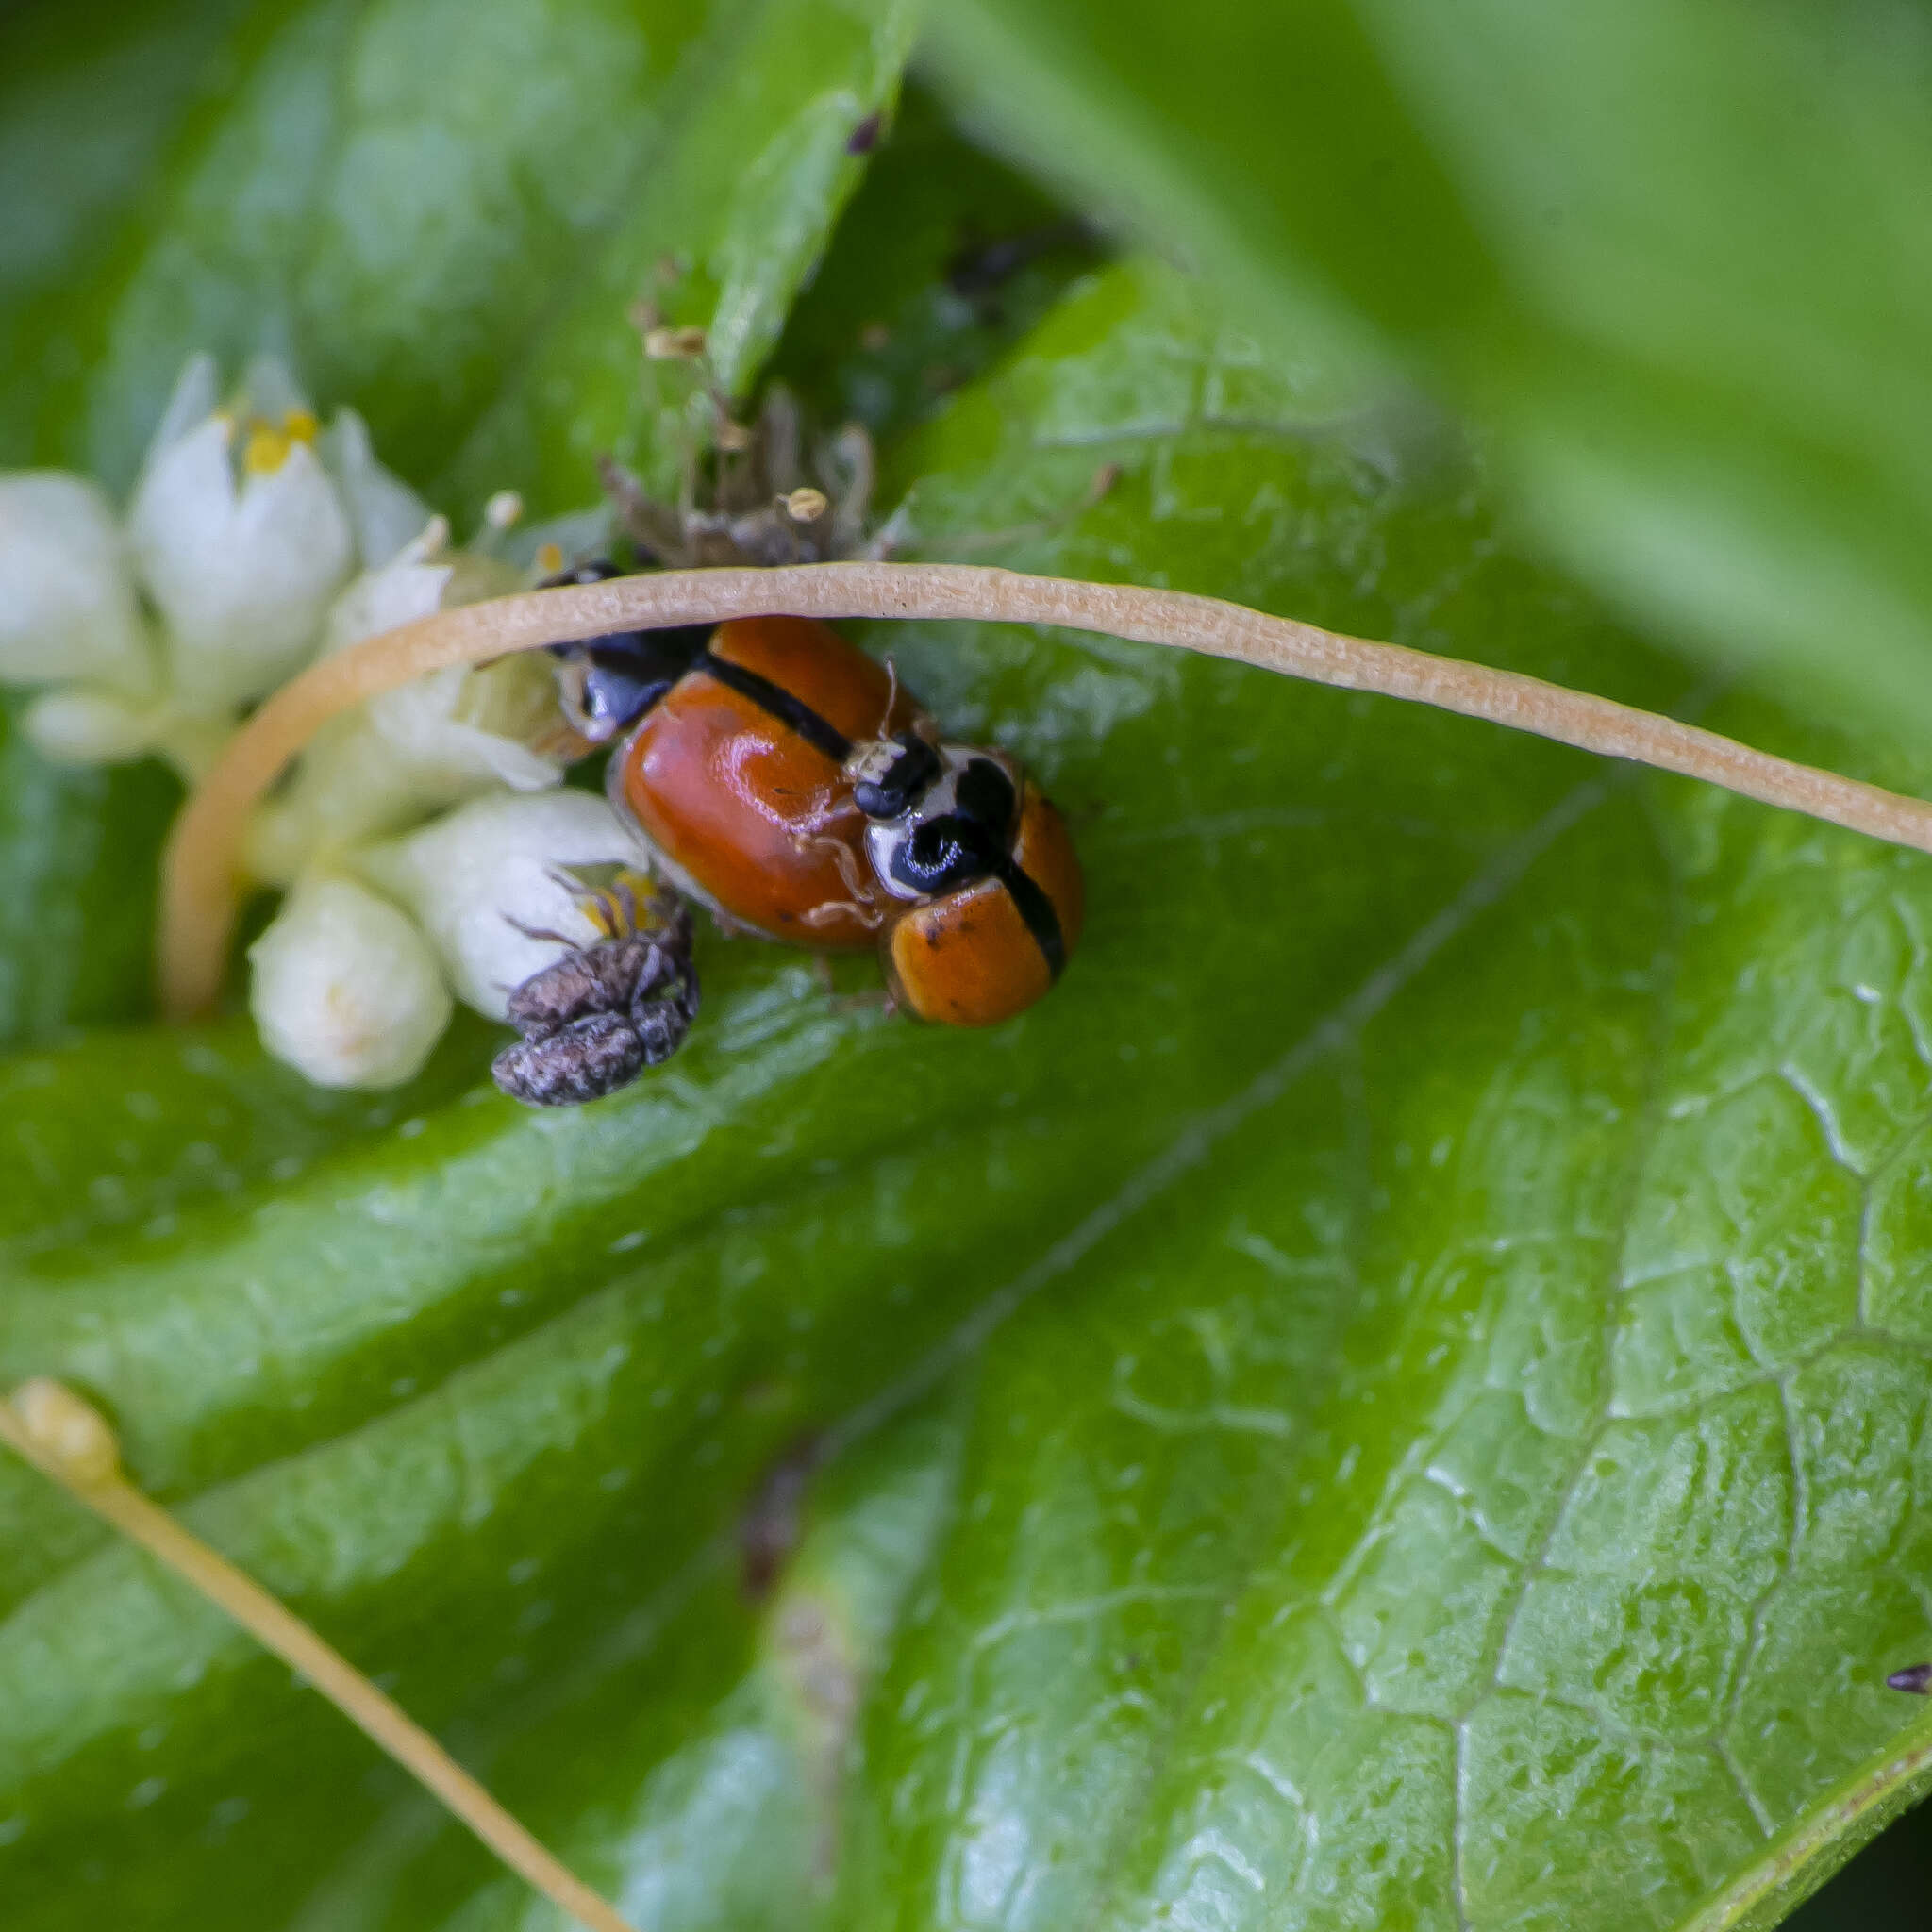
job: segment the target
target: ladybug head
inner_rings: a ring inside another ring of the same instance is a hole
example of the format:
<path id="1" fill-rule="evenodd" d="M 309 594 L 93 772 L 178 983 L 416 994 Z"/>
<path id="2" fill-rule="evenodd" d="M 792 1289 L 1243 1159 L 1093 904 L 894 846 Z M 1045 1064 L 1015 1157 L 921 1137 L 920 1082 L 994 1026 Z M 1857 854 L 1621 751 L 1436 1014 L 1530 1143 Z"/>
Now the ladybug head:
<path id="1" fill-rule="evenodd" d="M 853 799 L 867 818 L 886 823 L 906 816 L 941 774 L 941 761 L 937 747 L 916 730 L 908 729 L 891 738 L 874 741 L 856 747 L 845 767 L 853 782 Z"/>

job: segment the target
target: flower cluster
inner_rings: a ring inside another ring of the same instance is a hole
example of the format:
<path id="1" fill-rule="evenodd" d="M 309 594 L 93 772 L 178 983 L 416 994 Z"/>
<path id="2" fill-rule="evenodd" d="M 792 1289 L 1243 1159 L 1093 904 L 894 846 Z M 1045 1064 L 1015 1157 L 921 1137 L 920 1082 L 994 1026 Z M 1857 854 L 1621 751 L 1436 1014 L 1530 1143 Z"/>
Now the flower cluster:
<path id="1" fill-rule="evenodd" d="M 260 358 L 225 397 L 213 360 L 200 356 L 187 365 L 144 459 L 124 516 L 92 480 L 58 472 L 0 473 L 0 681 L 37 688 L 23 726 L 46 757 L 97 764 L 158 754 L 192 780 L 209 764 L 248 708 L 313 658 L 436 610 L 517 589 L 531 580 L 504 555 L 522 506 L 508 492 L 492 500 L 471 545 L 453 547 L 448 525 L 375 459 L 366 425 L 347 408 L 324 425 L 279 361 Z M 251 949 L 251 1007 L 269 1050 L 320 1085 L 382 1089 L 418 1072 L 460 1001 L 498 1021 L 516 987 L 601 936 L 596 885 L 648 865 L 637 841 L 601 799 L 558 788 L 565 758 L 582 748 L 561 724 L 548 664 L 526 653 L 478 668 L 455 667 L 368 702 L 321 732 L 250 827 L 247 862 L 258 881 L 287 889 L 279 913 Z"/>

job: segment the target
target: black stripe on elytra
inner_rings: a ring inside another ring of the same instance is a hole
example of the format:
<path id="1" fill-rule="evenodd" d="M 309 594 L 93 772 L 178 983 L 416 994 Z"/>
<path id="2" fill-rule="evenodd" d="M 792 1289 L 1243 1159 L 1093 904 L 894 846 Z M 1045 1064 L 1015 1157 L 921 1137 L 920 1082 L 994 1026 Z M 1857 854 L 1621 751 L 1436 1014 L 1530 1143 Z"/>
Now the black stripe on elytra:
<path id="1" fill-rule="evenodd" d="M 600 736 L 615 737 L 654 708 L 685 675 L 706 648 L 711 626 L 698 625 L 649 631 L 608 634 L 571 644 L 550 646 L 552 653 L 567 661 L 577 657 L 588 660 L 581 700 L 584 710 L 600 727 Z"/>
<path id="2" fill-rule="evenodd" d="M 1045 891 L 1008 855 L 994 869 L 994 874 L 1011 896 L 1024 922 L 1046 961 L 1051 981 L 1057 981 L 1065 967 L 1066 956 L 1063 931 L 1056 910 Z"/>
<path id="3" fill-rule="evenodd" d="M 837 764 L 842 765 L 852 750 L 852 741 L 823 717 L 776 683 L 747 668 L 708 651 L 691 667 L 752 701 L 818 748 Z"/>

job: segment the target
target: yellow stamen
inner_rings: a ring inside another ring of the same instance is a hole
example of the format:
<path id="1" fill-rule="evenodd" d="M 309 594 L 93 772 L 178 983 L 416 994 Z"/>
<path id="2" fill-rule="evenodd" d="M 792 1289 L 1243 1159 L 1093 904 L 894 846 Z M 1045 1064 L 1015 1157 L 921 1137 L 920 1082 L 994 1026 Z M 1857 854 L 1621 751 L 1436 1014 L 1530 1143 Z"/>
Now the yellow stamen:
<path id="1" fill-rule="evenodd" d="M 581 914 L 604 939 L 613 941 L 654 930 L 665 923 L 658 907 L 658 885 L 650 875 L 628 867 L 619 868 L 607 886 L 579 897 L 577 904 Z"/>
<path id="2" fill-rule="evenodd" d="M 307 408 L 297 408 L 286 413 L 282 422 L 282 431 L 291 441 L 310 444 L 314 442 L 319 432 L 319 422 L 314 412 Z"/>
<path id="3" fill-rule="evenodd" d="M 563 563 L 563 554 L 560 546 L 554 542 L 547 542 L 540 546 L 535 560 L 537 569 L 543 576 L 551 575 L 561 570 Z"/>
<path id="4" fill-rule="evenodd" d="M 242 465 L 245 472 L 252 475 L 273 474 L 282 467 L 290 452 L 291 442 L 289 435 L 259 420 L 251 424 L 243 451 Z"/>

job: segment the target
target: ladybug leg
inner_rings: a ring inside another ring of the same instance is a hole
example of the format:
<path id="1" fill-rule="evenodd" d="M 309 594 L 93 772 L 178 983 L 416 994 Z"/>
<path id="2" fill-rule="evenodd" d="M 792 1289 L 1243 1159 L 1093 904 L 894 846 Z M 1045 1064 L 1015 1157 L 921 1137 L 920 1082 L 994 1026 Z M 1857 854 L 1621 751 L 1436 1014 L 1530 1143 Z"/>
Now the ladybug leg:
<path id="1" fill-rule="evenodd" d="M 802 915 L 801 923 L 809 927 L 816 927 L 831 924 L 840 917 L 849 915 L 866 931 L 874 931 L 883 924 L 884 915 L 876 906 L 869 901 L 847 900 L 824 903 L 811 908 Z"/>
<path id="2" fill-rule="evenodd" d="M 867 930 L 875 929 L 883 916 L 877 909 L 874 896 L 849 844 L 840 839 L 821 834 L 800 836 L 794 841 L 802 851 L 817 846 L 828 850 L 850 899 L 814 908 L 804 916 L 808 924 L 823 924 L 841 911 L 859 912 Z"/>
<path id="3" fill-rule="evenodd" d="M 862 821 L 863 815 L 854 798 L 848 794 L 819 808 L 810 817 L 800 822 L 793 840 L 801 844 L 812 842 L 821 835 L 856 819 Z"/>

